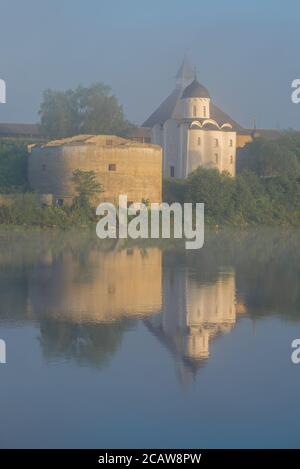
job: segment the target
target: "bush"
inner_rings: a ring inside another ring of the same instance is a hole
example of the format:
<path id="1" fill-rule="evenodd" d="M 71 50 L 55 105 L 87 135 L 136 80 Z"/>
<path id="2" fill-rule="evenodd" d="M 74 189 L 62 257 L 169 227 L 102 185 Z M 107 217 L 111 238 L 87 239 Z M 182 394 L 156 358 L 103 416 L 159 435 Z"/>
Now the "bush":
<path id="1" fill-rule="evenodd" d="M 183 203 L 185 199 L 187 187 L 186 180 L 183 179 L 167 178 L 163 180 L 163 200 L 168 203 L 178 202 Z"/>
<path id="2" fill-rule="evenodd" d="M 65 206 L 61 207 L 57 206 L 41 206 L 38 196 L 32 193 L 28 193 L 24 194 L 16 195 L 14 201 L 11 205 L 7 206 L 0 205 L 0 224 L 4 225 L 37 226 L 43 228 L 57 227 L 61 229 L 67 229 L 75 226 L 78 227 L 86 226 L 96 223 L 96 216 L 94 210 L 91 209 L 87 210 L 84 208 L 76 206 L 69 207 Z"/>
<path id="3" fill-rule="evenodd" d="M 27 147 L 27 142 L 14 140 L 0 140 L 0 192 L 4 193 L 17 192 L 23 191 L 27 189 L 27 160 L 28 156 Z"/>
<path id="4" fill-rule="evenodd" d="M 185 200 L 193 203 L 201 201 L 205 204 L 205 210 L 208 221 L 219 223 L 224 223 L 231 215 L 233 209 L 234 179 L 226 172 L 221 173 L 216 169 L 208 169 L 198 168 L 197 170 L 190 174 L 187 180 L 187 188 Z"/>

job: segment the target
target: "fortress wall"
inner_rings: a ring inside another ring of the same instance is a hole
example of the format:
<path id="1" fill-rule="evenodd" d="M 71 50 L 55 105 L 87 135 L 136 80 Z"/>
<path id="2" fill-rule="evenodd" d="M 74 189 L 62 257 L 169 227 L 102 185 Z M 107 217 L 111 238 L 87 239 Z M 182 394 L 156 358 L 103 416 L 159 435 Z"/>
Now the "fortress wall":
<path id="1" fill-rule="evenodd" d="M 28 175 L 31 188 L 39 193 L 52 193 L 55 197 L 59 197 L 70 201 L 76 195 L 72 181 L 73 172 L 77 169 L 84 171 L 94 171 L 98 180 L 102 185 L 104 192 L 98 195 L 98 200 L 104 201 L 117 202 L 119 194 L 127 194 L 129 201 L 139 202 L 143 199 L 147 199 L 151 202 L 161 202 L 162 196 L 162 151 L 158 146 L 152 145 L 127 144 L 115 145 L 99 145 L 91 143 L 76 143 L 54 146 L 42 146 L 32 148 L 29 158 Z"/>

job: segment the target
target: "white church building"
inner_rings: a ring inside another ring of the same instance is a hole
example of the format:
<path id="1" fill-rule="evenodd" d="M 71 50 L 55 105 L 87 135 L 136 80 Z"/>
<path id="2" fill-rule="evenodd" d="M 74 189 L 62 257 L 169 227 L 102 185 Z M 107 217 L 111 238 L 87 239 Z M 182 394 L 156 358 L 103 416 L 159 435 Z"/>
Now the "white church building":
<path id="1" fill-rule="evenodd" d="M 163 171 L 165 177 L 185 178 L 193 171 L 199 167 L 216 168 L 220 171 L 227 171 L 230 175 L 235 176 L 236 168 L 236 150 L 237 132 L 243 130 L 241 126 L 233 120 L 213 103 L 207 89 L 199 83 L 187 59 L 185 58 L 176 76 L 176 86 L 172 93 L 167 97 L 153 114 L 144 122 L 143 127 L 151 128 L 151 143 L 160 145 L 163 149 Z"/>

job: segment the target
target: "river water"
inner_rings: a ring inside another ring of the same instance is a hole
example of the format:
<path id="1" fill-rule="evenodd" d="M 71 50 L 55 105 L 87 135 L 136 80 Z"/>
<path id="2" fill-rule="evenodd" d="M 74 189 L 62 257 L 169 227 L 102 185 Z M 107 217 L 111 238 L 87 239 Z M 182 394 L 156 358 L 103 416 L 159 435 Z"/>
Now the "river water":
<path id="1" fill-rule="evenodd" d="M 93 233 L 1 233 L 0 238 L 0 338 L 6 343 L 6 364 L 0 364 L 0 447 L 18 447 L 90 447 L 94 448 L 133 447 L 205 448 L 210 447 L 300 447 L 300 365 L 293 364 L 291 342 L 300 335 L 300 232 L 296 230 L 261 229 L 244 231 L 229 230 L 206 234 L 204 247 L 198 251 L 186 251 L 183 243 L 165 242 L 116 243 L 97 240 Z"/>

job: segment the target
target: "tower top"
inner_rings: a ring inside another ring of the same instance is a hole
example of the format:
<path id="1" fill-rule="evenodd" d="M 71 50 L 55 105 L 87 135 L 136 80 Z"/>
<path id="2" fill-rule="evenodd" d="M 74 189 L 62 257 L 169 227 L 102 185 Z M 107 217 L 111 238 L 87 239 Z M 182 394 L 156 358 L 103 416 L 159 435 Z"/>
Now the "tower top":
<path id="1" fill-rule="evenodd" d="M 196 77 L 191 84 L 185 88 L 185 89 L 182 95 L 182 98 L 210 98 L 210 96 L 208 90 L 202 85 L 198 82 L 197 78 Z"/>
<path id="2" fill-rule="evenodd" d="M 182 87 L 184 87 L 188 85 L 194 77 L 193 70 L 189 60 L 186 54 L 185 55 L 181 65 L 176 75 L 176 82 L 177 86 Z"/>

